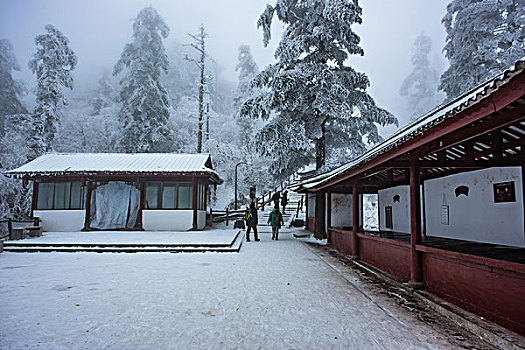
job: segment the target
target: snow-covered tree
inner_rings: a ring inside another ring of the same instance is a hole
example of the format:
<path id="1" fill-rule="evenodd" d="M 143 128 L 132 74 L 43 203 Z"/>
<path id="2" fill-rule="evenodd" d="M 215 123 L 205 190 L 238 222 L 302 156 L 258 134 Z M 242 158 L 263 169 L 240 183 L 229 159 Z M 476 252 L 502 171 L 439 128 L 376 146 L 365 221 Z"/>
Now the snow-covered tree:
<path id="1" fill-rule="evenodd" d="M 235 70 L 239 72 L 239 81 L 234 100 L 234 108 L 236 111 L 236 118 L 240 136 L 239 140 L 242 146 L 249 145 L 252 140 L 255 128 L 253 126 L 254 120 L 240 113 L 240 106 L 253 94 L 252 81 L 259 72 L 259 69 L 251 54 L 249 45 L 241 45 L 238 49 L 238 63 Z"/>
<path id="2" fill-rule="evenodd" d="M 133 42 L 126 44 L 119 60 L 115 65 L 113 75 L 117 75 L 126 69 L 126 73 L 121 82 L 120 101 L 122 105 L 118 115 L 120 133 L 118 142 L 121 152 L 168 152 L 173 150 L 173 132 L 169 124 L 169 97 L 160 80 L 162 72 L 167 73 L 170 65 L 161 39 L 168 37 L 169 29 L 166 23 L 154 8 L 147 7 L 139 12 L 133 23 Z"/>
<path id="3" fill-rule="evenodd" d="M 445 92 L 449 100 L 467 91 L 503 70 L 525 55 L 525 2 L 521 0 L 453 0 L 447 7 L 447 12 L 442 21 L 447 33 L 446 43 L 443 50 L 450 63 L 450 67 L 441 75 L 440 89 Z"/>
<path id="4" fill-rule="evenodd" d="M 104 72 L 103 76 L 99 81 L 99 88 L 95 92 L 96 95 L 93 97 L 91 102 L 93 107 L 92 115 L 99 115 L 103 109 L 108 107 L 114 104 L 116 98 L 114 89 L 108 72 Z"/>
<path id="5" fill-rule="evenodd" d="M 203 128 L 206 109 L 204 98 L 206 87 L 208 80 L 205 73 L 206 69 L 206 60 L 207 56 L 205 42 L 206 39 L 209 35 L 205 32 L 204 25 L 200 24 L 197 34 L 186 34 L 192 38 L 194 42 L 189 45 L 198 52 L 199 59 L 194 59 L 186 56 L 187 60 L 195 63 L 199 70 L 198 93 L 198 120 L 197 143 L 197 153 L 201 153 L 203 144 Z M 209 134 L 209 130 L 207 130 L 208 136 Z"/>
<path id="6" fill-rule="evenodd" d="M 396 118 L 385 110 L 378 107 L 366 91 L 369 81 L 365 74 L 357 72 L 345 63 L 349 55 L 363 55 L 364 51 L 359 45 L 360 39 L 353 31 L 351 25 L 361 22 L 361 9 L 356 0 L 278 0 L 274 6 L 269 5 L 260 17 L 257 25 L 263 29 L 264 44 L 267 45 L 271 37 L 271 26 L 274 13 L 286 26 L 275 53 L 277 61 L 260 72 L 254 80 L 254 86 L 261 89 L 262 93 L 243 103 L 242 114 L 272 120 L 266 128 L 274 128 L 270 131 L 262 130 L 267 136 L 265 143 L 260 143 L 260 150 L 269 156 L 274 148 L 281 147 L 283 156 L 290 157 L 294 154 L 301 154 L 296 163 L 291 164 L 285 169 L 279 167 L 279 173 L 292 172 L 309 163 L 311 158 L 315 159 L 316 169 L 323 167 L 327 158 L 334 149 L 346 148 L 349 158 L 365 150 L 366 144 L 380 141 L 377 125 L 397 123 Z M 303 153 L 304 140 L 308 140 L 315 150 L 315 157 Z M 302 148 L 296 150 L 296 144 Z"/>
<path id="7" fill-rule="evenodd" d="M 14 55 L 12 43 L 5 39 L 0 39 L 0 167 L 6 170 L 12 169 L 21 165 L 26 161 L 27 153 L 26 143 L 27 139 L 27 130 L 30 125 L 28 112 L 21 102 L 20 97 L 23 91 L 23 86 L 14 80 L 11 74 L 13 70 L 19 71 L 20 67 Z M 27 218 L 29 211 L 31 199 L 31 192 L 28 188 L 24 188 L 20 180 L 8 178 L 0 174 L 0 218 L 10 217 L 16 219 Z"/>
<path id="8" fill-rule="evenodd" d="M 14 80 L 11 74 L 13 70 L 20 71 L 20 67 L 15 57 L 13 50 L 13 45 L 6 39 L 0 39 L 0 137 L 4 135 L 4 123 L 6 116 L 16 114 L 27 113 L 26 109 L 20 101 L 21 85 Z"/>
<path id="9" fill-rule="evenodd" d="M 29 62 L 29 68 L 36 74 L 37 82 L 36 92 L 37 102 L 32 115 L 32 124 L 29 141 L 30 150 L 28 156 L 29 160 L 33 159 L 40 155 L 53 149 L 53 144 L 60 121 L 59 111 L 66 103 L 63 88 L 73 89 L 73 78 L 71 74 L 77 63 L 77 57 L 70 47 L 68 38 L 52 25 L 46 25 L 46 34 L 38 35 L 35 39 L 37 51 Z"/>
<path id="10" fill-rule="evenodd" d="M 406 113 L 410 120 L 415 120 L 422 116 L 438 105 L 444 99 L 438 91 L 439 76 L 437 72 L 430 64 L 428 57 L 431 50 L 432 44 L 431 38 L 422 33 L 416 39 L 414 43 L 412 61 L 413 69 L 409 76 L 404 80 L 399 92 L 401 96 L 406 97 Z"/>

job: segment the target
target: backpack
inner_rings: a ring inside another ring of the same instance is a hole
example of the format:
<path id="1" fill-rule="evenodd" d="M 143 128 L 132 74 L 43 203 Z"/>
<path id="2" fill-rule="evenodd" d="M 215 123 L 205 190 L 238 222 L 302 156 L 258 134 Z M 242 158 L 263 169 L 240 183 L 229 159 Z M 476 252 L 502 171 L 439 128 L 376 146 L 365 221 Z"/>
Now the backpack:
<path id="1" fill-rule="evenodd" d="M 274 211 L 273 215 L 272 222 L 274 225 L 279 225 L 280 221 L 280 216 L 278 211 Z"/>

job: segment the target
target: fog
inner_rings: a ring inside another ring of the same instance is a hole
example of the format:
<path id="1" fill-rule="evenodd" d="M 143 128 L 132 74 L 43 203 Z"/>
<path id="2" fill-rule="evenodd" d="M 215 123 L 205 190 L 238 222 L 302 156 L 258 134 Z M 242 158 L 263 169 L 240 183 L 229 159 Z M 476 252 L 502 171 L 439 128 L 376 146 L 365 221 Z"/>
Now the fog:
<path id="1" fill-rule="evenodd" d="M 0 38 L 6 38 L 14 44 L 16 56 L 23 70 L 14 74 L 15 78 L 21 78 L 31 86 L 35 83 L 34 77 L 27 67 L 27 63 L 35 50 L 34 37 L 44 32 L 45 24 L 53 24 L 69 38 L 71 46 L 78 56 L 78 65 L 74 72 L 76 88 L 94 85 L 104 71 L 111 71 L 125 44 L 131 41 L 132 20 L 142 8 L 150 5 L 157 9 L 171 29 L 170 36 L 164 42 L 168 51 L 174 40 L 184 45 L 191 41 L 185 33 L 195 33 L 201 22 L 209 34 L 207 44 L 210 55 L 216 62 L 218 72 L 222 78 L 236 82 L 237 48 L 242 44 L 250 45 L 255 59 L 261 69 L 274 61 L 273 52 L 280 38 L 282 24 L 276 20 L 274 24 L 272 41 L 267 48 L 263 47 L 261 30 L 257 30 L 257 19 L 269 1 L 265 0 L 195 0 L 191 1 L 133 0 L 97 0 L 83 1 L 51 0 L 0 0 Z M 445 38 L 445 32 L 441 22 L 448 0 L 405 0 L 401 1 L 363 0 L 359 3 L 363 10 L 363 25 L 355 25 L 355 30 L 361 37 L 365 56 L 351 58 L 349 63 L 359 71 L 367 73 L 371 81 L 369 92 L 380 106 L 387 109 L 399 118 L 401 126 L 408 121 L 403 114 L 403 101 L 398 92 L 403 80 L 411 71 L 412 46 L 416 37 L 423 32 L 431 37 L 433 42 L 433 52 L 430 57 L 442 72 L 447 64 L 441 52 Z M 393 127 L 382 131 L 385 136 L 394 131 Z"/>

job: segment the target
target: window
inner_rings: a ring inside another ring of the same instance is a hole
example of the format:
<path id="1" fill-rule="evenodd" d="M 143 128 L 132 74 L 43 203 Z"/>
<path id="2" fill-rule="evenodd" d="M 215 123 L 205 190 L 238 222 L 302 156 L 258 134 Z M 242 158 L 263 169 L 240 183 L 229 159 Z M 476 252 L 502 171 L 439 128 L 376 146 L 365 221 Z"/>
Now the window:
<path id="1" fill-rule="evenodd" d="M 38 197 L 36 209 L 45 210 L 51 210 L 84 209 L 84 186 L 82 186 L 80 182 L 56 182 L 54 183 L 39 183 L 38 190 Z"/>
<path id="2" fill-rule="evenodd" d="M 190 183 L 181 183 L 178 187 L 178 209 L 192 209 L 193 205 L 192 200 L 192 184 Z"/>
<path id="3" fill-rule="evenodd" d="M 145 209 L 192 209 L 192 183 L 161 182 L 150 182 L 145 184 Z"/>

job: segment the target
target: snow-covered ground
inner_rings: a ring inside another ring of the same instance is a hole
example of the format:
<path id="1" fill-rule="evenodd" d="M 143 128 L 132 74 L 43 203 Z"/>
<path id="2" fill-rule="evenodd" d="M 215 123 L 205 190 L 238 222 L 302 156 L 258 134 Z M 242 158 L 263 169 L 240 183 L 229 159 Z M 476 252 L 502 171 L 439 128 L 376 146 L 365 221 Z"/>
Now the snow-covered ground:
<path id="1" fill-rule="evenodd" d="M 107 244 L 120 243 L 177 244 L 211 243 L 228 244 L 232 242 L 239 230 L 230 228 L 228 229 L 223 226 L 223 229 L 209 229 L 202 231 L 189 231 L 185 232 L 181 231 L 176 232 L 174 231 L 167 232 L 159 231 L 100 231 L 78 232 L 44 232 L 42 237 L 30 238 L 15 242 L 24 244 L 47 243 L 103 243 Z"/>
<path id="2" fill-rule="evenodd" d="M 0 253 L 0 349 L 38 348 L 43 349 L 99 349 L 103 348 L 180 349 L 217 349 L 221 348 L 260 349 L 446 349 L 453 348 L 446 338 L 394 303 L 372 299 L 355 284 L 348 283 L 348 276 L 358 282 L 358 276 L 328 263 L 306 244 L 292 237 L 290 230 L 283 231 L 279 241 L 272 241 L 268 227 L 262 229 L 260 242 L 245 242 L 240 253 L 171 254 L 167 253 L 104 254 L 88 253 Z"/>

